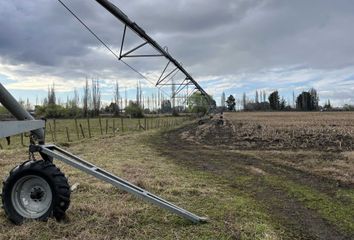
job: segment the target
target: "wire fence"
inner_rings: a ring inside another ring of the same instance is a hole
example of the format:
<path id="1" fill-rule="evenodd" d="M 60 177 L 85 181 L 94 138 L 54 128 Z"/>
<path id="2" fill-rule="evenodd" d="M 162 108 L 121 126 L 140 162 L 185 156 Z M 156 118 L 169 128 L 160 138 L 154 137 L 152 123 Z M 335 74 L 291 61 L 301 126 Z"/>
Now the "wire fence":
<path id="1" fill-rule="evenodd" d="M 68 143 L 96 137 L 107 136 L 113 136 L 125 133 L 140 131 L 147 131 L 155 129 L 171 128 L 182 124 L 192 118 L 185 116 L 182 117 L 148 117 L 140 119 L 124 118 L 117 118 L 113 117 L 105 118 L 69 119 L 48 119 L 46 122 L 46 142 L 57 143 Z M 7 139 L 0 139 L 0 149 L 8 149 L 29 146 L 29 141 L 28 134 L 23 133 Z"/>

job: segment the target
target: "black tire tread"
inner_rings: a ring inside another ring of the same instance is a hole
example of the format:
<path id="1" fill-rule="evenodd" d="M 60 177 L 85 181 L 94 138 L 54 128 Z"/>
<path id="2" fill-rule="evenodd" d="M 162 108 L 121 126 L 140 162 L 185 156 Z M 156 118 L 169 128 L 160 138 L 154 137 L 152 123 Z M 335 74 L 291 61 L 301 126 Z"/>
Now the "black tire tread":
<path id="1" fill-rule="evenodd" d="M 39 218 L 38 220 L 46 221 L 49 217 L 54 216 L 58 220 L 62 220 L 65 216 L 65 212 L 68 208 L 70 204 L 70 195 L 71 193 L 69 184 L 64 174 L 52 163 L 48 161 L 42 160 L 35 161 L 31 160 L 23 163 L 18 166 L 14 167 L 10 172 L 10 174 L 7 178 L 3 183 L 2 195 L 1 196 L 4 211 L 7 216 L 10 220 L 16 224 L 21 224 L 25 219 L 14 212 L 11 202 L 9 198 L 11 199 L 11 191 L 15 181 L 18 180 L 19 176 L 25 176 L 27 172 L 32 172 L 38 173 L 41 177 L 45 178 L 51 187 L 53 194 L 53 199 L 52 206 L 50 210 L 46 215 Z"/>

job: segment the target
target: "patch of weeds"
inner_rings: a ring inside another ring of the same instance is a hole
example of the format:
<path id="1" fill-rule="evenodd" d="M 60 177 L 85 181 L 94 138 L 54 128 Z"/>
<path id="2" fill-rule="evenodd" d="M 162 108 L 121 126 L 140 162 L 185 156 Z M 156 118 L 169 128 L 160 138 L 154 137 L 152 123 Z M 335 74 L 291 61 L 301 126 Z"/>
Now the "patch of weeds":
<path id="1" fill-rule="evenodd" d="M 308 208 L 316 211 L 325 219 L 337 226 L 341 229 L 350 233 L 354 233 L 354 204 L 344 205 L 336 201 L 325 194 L 317 191 L 311 188 L 306 186 L 300 185 L 289 180 L 273 176 L 266 176 L 265 180 L 275 187 L 279 187 L 288 192 L 289 196 L 293 197 L 300 201 Z"/>
<path id="2" fill-rule="evenodd" d="M 354 189 L 339 189 L 336 193 L 336 197 L 342 201 L 347 203 L 350 204 L 354 205 Z"/>

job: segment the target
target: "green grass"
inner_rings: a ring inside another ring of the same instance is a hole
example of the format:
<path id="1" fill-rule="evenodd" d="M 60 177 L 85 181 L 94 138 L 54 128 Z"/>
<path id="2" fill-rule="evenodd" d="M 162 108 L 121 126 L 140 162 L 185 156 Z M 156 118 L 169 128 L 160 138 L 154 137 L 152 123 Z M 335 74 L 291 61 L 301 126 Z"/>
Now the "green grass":
<path id="1" fill-rule="evenodd" d="M 244 189 L 244 193 L 252 195 L 255 191 L 266 189 L 267 187 L 271 187 L 274 191 L 279 190 L 283 191 L 291 199 L 295 199 L 304 206 L 309 209 L 313 210 L 321 217 L 334 225 L 343 232 L 353 235 L 354 233 L 354 193 L 353 189 L 338 188 L 338 189 L 333 196 L 306 185 L 295 182 L 292 180 L 283 176 L 267 173 L 263 176 L 257 176 L 250 174 L 241 174 L 238 170 L 239 175 L 235 176 L 233 180 L 237 187 Z M 259 205 L 265 207 L 264 203 L 259 202 Z M 276 202 L 279 199 L 272 199 Z M 250 155 L 255 155 L 253 151 Z"/>
<path id="2" fill-rule="evenodd" d="M 13 226 L 0 210 L 0 239 L 295 239 L 307 238 L 306 228 L 304 232 L 296 226 L 290 225 L 302 220 L 291 221 L 297 216 L 274 214 L 273 210 L 287 208 L 294 201 L 305 211 L 329 222 L 332 228 L 344 234 L 354 234 L 354 190 L 338 188 L 333 193 L 321 192 L 318 188 L 298 182 L 285 173 L 274 171 L 270 171 L 261 164 L 270 165 L 272 155 L 265 155 L 265 151 L 229 151 L 221 152 L 202 147 L 180 150 L 177 143 L 169 142 L 163 137 L 167 128 L 148 131 L 136 131 L 137 120 L 131 120 L 131 129 L 126 131 L 101 135 L 98 120 L 92 120 L 93 129 L 93 138 L 75 140 L 66 145 L 70 151 L 97 165 L 192 212 L 210 219 L 209 223 L 200 225 L 193 224 L 177 216 L 146 203 L 105 183 L 67 166 L 55 161 L 68 177 L 70 184 L 80 183 L 78 189 L 73 193 L 71 205 L 67 213 L 69 218 L 61 223 L 51 220 L 45 223 L 37 222 L 30 222 L 20 226 Z M 0 177 L 5 178 L 11 168 L 25 160 L 27 155 L 23 148 L 0 149 Z M 75 131 L 74 121 L 59 121 L 57 127 L 62 130 L 66 125 Z M 60 132 L 58 142 L 65 141 L 65 132 Z M 261 196 L 264 191 L 269 195 Z M 84 125 L 85 120 L 81 120 Z"/>
<path id="3" fill-rule="evenodd" d="M 336 194 L 336 197 L 345 201 L 349 203 L 347 204 L 354 204 L 354 190 L 352 189 L 339 189 Z"/>
<path id="4" fill-rule="evenodd" d="M 175 164 L 173 160 L 157 151 L 148 144 L 152 138 L 156 138 L 161 133 L 155 131 L 124 133 L 118 136 L 107 136 L 103 138 L 96 138 L 78 143 L 73 143 L 69 150 L 100 166 L 185 208 L 200 215 L 209 217 L 210 222 L 202 225 L 195 225 L 175 215 L 143 202 L 102 182 L 83 173 L 56 162 L 69 178 L 70 184 L 79 183 L 78 189 L 73 194 L 71 207 L 68 211 L 68 220 L 62 224 L 51 220 L 46 223 L 30 222 L 20 226 L 15 226 L 8 222 L 1 210 L 0 215 L 0 239 L 281 239 L 282 233 L 279 229 L 275 229 L 272 220 L 269 216 L 255 200 L 240 191 L 227 185 L 222 177 L 218 177 L 208 172 L 195 170 Z M 4 159 L 1 166 L 1 177 L 6 176 L 11 167 L 22 161 L 26 154 L 19 150 L 10 149 L 2 151 Z M 14 157 L 19 154 L 16 159 L 9 160 L 12 155 Z"/>
<path id="5" fill-rule="evenodd" d="M 77 127 L 74 119 L 61 119 L 55 120 L 51 119 L 47 120 L 46 127 L 46 138 L 47 142 L 57 143 L 61 144 L 62 143 L 81 141 L 87 138 L 94 137 L 110 136 L 122 134 L 124 132 L 142 131 L 145 127 L 149 130 L 153 129 L 171 127 L 179 125 L 189 119 L 185 117 L 151 117 L 149 118 L 140 119 L 120 118 L 104 118 L 78 119 L 77 122 Z M 22 145 L 21 135 L 11 136 L 11 144 L 7 145 L 6 139 L 0 139 L 0 148 L 11 149 L 27 146 L 29 143 L 28 137 L 24 136 Z M 88 130 L 88 126 L 90 126 L 90 131 Z M 82 126 L 82 131 L 80 126 L 80 125 Z"/>
<path id="6" fill-rule="evenodd" d="M 308 208 L 316 211 L 325 219 L 337 226 L 341 229 L 348 232 L 354 233 L 354 206 L 353 202 L 346 205 L 345 204 L 341 204 L 335 199 L 330 197 L 325 194 L 303 185 L 298 184 L 289 180 L 273 176 L 267 176 L 266 179 L 268 183 L 277 188 L 281 188 L 287 192 L 291 197 L 295 198 L 304 204 Z M 343 196 L 348 196 L 353 197 L 353 191 L 341 189 L 338 192 L 339 195 Z"/>

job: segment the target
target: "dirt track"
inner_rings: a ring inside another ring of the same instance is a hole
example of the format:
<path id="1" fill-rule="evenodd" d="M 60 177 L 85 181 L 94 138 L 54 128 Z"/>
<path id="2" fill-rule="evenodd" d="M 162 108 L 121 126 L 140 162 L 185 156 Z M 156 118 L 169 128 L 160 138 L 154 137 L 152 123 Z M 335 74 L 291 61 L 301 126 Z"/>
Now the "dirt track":
<path id="1" fill-rule="evenodd" d="M 265 208 L 281 231 L 284 231 L 284 238 L 289 239 L 354 239 L 353 225 L 354 221 L 354 199 L 341 196 L 337 193 L 344 191 L 352 192 L 354 188 L 353 173 L 336 171 L 338 175 L 319 171 L 314 167 L 303 168 L 303 163 L 307 160 L 315 160 L 328 168 L 334 161 L 342 161 L 353 167 L 354 161 L 345 157 L 342 153 L 336 152 L 305 151 L 310 148 L 310 144 L 300 151 L 288 151 L 296 145 L 285 149 L 282 143 L 282 152 L 272 151 L 272 148 L 261 148 L 258 141 L 254 147 L 245 147 L 241 144 L 246 139 L 236 140 L 240 135 L 235 132 L 240 131 L 240 126 L 235 126 L 230 119 L 226 118 L 226 124 L 222 126 L 218 125 L 214 120 L 210 121 L 203 125 L 193 124 L 168 133 L 164 137 L 166 148 L 158 149 L 173 159 L 176 163 L 196 169 L 213 173 L 217 177 L 221 177 L 228 185 L 249 195 Z M 274 149 L 279 149 L 279 142 Z M 342 212 L 345 217 L 339 216 Z"/>

